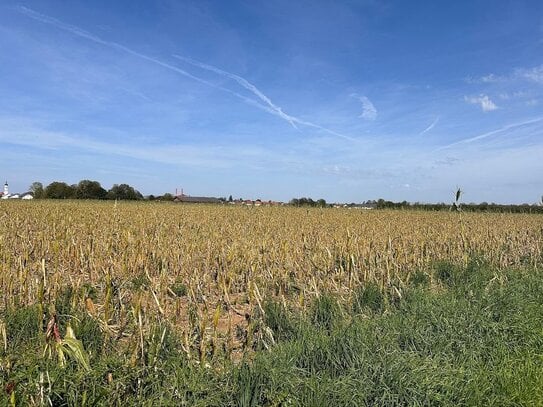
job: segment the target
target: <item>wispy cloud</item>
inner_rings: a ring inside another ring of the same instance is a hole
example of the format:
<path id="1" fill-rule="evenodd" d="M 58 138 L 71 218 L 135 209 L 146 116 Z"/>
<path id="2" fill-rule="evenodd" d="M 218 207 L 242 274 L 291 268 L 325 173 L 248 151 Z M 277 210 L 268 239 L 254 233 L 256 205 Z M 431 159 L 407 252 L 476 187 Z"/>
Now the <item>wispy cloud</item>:
<path id="1" fill-rule="evenodd" d="M 378 114 L 377 110 L 371 101 L 368 97 L 363 95 L 361 96 L 355 93 L 354 93 L 350 95 L 358 100 L 362 103 L 362 112 L 359 117 L 368 120 L 375 120 Z"/>
<path id="2" fill-rule="evenodd" d="M 420 133 L 418 134 L 420 135 L 424 134 L 431 130 L 436 126 L 440 119 L 440 118 L 438 115 L 435 120 L 425 129 Z"/>
<path id="3" fill-rule="evenodd" d="M 533 119 L 529 120 L 504 126 L 498 129 L 475 136 L 458 141 L 439 148 L 436 151 L 447 149 L 461 144 L 465 144 L 470 143 L 484 139 L 494 135 L 498 134 L 517 128 L 525 126 L 543 121 L 543 117 Z"/>
<path id="4" fill-rule="evenodd" d="M 516 76 L 543 85 L 543 64 L 537 67 L 529 68 L 521 68 L 516 70 L 515 73 Z"/>
<path id="5" fill-rule="evenodd" d="M 228 93 L 251 105 L 282 118 L 288 122 L 294 127 L 298 124 L 317 129 L 328 133 L 340 138 L 355 142 L 359 141 L 358 140 L 312 122 L 289 115 L 276 105 L 263 93 L 255 86 L 243 78 L 215 67 L 195 61 L 190 60 L 193 65 L 199 64 L 200 68 L 213 71 L 217 73 L 235 80 L 246 89 L 249 90 L 261 100 L 264 104 L 258 102 L 239 93 L 215 84 L 192 74 L 178 67 L 155 58 L 141 53 L 116 42 L 105 40 L 76 26 L 68 24 L 49 16 L 37 12 L 29 8 L 19 5 L 16 9 L 21 13 L 35 20 L 48 24 L 77 36 L 102 45 L 127 53 L 131 55 L 155 64 L 205 85 Z M 179 58 L 184 57 L 175 56 Z"/>
<path id="6" fill-rule="evenodd" d="M 141 145 L 137 144 L 123 144 L 105 141 L 98 141 L 83 134 L 48 130 L 24 118 L 0 118 L 0 143 L 51 151 L 82 151 L 105 156 L 118 156 L 132 158 L 145 161 L 178 166 L 185 166 L 209 168 L 226 168 L 236 165 L 240 162 L 258 162 L 273 155 L 271 152 L 258 147 L 246 145 L 234 145 L 168 144 Z"/>
<path id="7" fill-rule="evenodd" d="M 466 82 L 471 84 L 490 83 L 496 83 L 503 82 L 507 80 L 508 79 L 504 76 L 497 75 L 493 73 L 489 73 L 491 74 L 484 75 L 480 77 L 474 77 L 470 76 L 465 79 Z"/>
<path id="8" fill-rule="evenodd" d="M 499 75 L 492 73 L 487 74 L 480 77 L 471 77 L 466 78 L 466 82 L 474 84 L 479 84 L 483 83 L 487 84 L 500 83 L 507 82 L 515 80 L 524 80 L 534 82 L 539 84 L 543 84 L 543 64 L 538 66 L 527 68 L 516 68 L 512 72 L 503 75 Z"/>
<path id="9" fill-rule="evenodd" d="M 462 160 L 456 157 L 452 156 L 445 156 L 444 158 L 438 159 L 434 161 L 435 166 L 452 166 L 462 161 Z"/>
<path id="10" fill-rule="evenodd" d="M 473 104 L 479 104 L 484 112 L 489 112 L 498 109 L 498 106 L 486 95 L 482 94 L 478 96 L 464 96 L 464 100 L 468 103 Z"/>
<path id="11" fill-rule="evenodd" d="M 501 81 L 503 78 L 492 73 L 485 76 L 481 77 L 481 81 L 484 83 L 493 83 Z"/>
<path id="12" fill-rule="evenodd" d="M 355 178 L 360 179 L 371 179 L 392 178 L 398 175 L 392 171 L 388 169 L 376 168 L 362 168 L 354 167 L 349 165 L 337 164 L 333 164 L 331 165 L 326 165 L 321 168 L 322 172 L 326 174 L 329 174 L 338 176 Z"/>

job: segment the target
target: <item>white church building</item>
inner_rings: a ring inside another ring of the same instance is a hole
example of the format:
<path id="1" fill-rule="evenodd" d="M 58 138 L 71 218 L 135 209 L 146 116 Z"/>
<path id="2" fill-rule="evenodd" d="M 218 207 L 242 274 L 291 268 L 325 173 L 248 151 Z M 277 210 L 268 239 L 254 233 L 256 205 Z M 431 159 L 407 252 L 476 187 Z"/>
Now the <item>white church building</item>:
<path id="1" fill-rule="evenodd" d="M 0 197 L 0 199 L 21 199 L 26 200 L 33 199 L 33 195 L 29 192 L 22 194 L 14 193 L 16 194 L 10 194 L 9 190 L 9 186 L 7 182 L 8 181 L 6 181 L 3 188 L 3 192 Z"/>

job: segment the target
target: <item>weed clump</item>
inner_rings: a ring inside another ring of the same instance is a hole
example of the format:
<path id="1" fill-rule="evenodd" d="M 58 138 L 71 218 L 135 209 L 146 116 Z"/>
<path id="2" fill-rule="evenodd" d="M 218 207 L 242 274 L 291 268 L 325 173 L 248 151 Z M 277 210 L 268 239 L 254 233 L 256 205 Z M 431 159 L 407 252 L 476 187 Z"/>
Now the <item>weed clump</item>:
<path id="1" fill-rule="evenodd" d="M 356 289 L 353 296 L 352 309 L 355 314 L 360 314 L 368 311 L 376 313 L 380 313 L 384 310 L 385 300 L 383 293 L 376 283 L 369 283 Z"/>
<path id="2" fill-rule="evenodd" d="M 330 331 L 339 324 L 342 319 L 342 311 L 340 306 L 337 301 L 337 299 L 330 295 L 324 294 L 315 299 L 310 308 L 309 313 L 309 319 L 312 324 L 320 328 Z"/>
<path id="3" fill-rule="evenodd" d="M 147 287 L 149 282 L 147 277 L 145 273 L 143 272 L 132 278 L 131 282 L 132 286 L 135 291 L 143 290 Z"/>
<path id="4" fill-rule="evenodd" d="M 176 280 L 174 284 L 170 287 L 171 292 L 170 293 L 177 297 L 184 297 L 187 295 L 188 291 L 187 287 L 184 283 L 179 280 Z"/>
<path id="5" fill-rule="evenodd" d="M 411 277 L 410 282 L 413 287 L 418 288 L 423 288 L 427 287 L 430 283 L 430 276 L 426 273 L 420 270 L 417 270 Z"/>
<path id="6" fill-rule="evenodd" d="M 440 261 L 435 264 L 434 268 L 434 272 L 436 279 L 447 287 L 451 287 L 462 282 L 464 278 L 464 271 L 462 268 L 455 265 L 450 262 L 446 261 Z"/>
<path id="7" fill-rule="evenodd" d="M 6 331 L 7 347 L 13 350 L 18 349 L 26 344 L 35 343 L 43 333 L 43 315 L 40 315 L 40 311 L 38 306 L 29 306 L 16 309 L 9 309 L 5 312 L 3 317 Z"/>
<path id="8" fill-rule="evenodd" d="M 298 330 L 293 316 L 288 311 L 283 304 L 273 301 L 266 301 L 263 306 L 264 312 L 264 321 L 267 327 L 268 327 L 272 330 L 276 341 L 287 340 L 293 339 L 296 335 Z"/>
<path id="9" fill-rule="evenodd" d="M 71 322 L 77 338 L 82 342 L 85 348 L 91 356 L 98 356 L 103 352 L 106 341 L 106 337 L 98 321 L 89 315 L 85 315 L 79 318 L 73 318 Z"/>

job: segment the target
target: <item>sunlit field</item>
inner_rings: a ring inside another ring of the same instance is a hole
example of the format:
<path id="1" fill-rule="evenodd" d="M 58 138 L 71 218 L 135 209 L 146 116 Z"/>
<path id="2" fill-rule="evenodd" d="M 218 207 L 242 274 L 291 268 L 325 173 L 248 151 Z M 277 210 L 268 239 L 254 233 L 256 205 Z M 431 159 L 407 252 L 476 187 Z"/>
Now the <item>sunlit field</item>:
<path id="1" fill-rule="evenodd" d="M 287 388 L 264 395 L 266 384 L 253 385 L 254 373 L 261 353 L 275 355 L 302 335 L 294 327 L 322 325 L 332 343 L 338 334 L 335 329 L 348 329 L 356 319 L 376 325 L 383 318 L 393 319 L 416 290 L 423 289 L 427 296 L 445 296 L 475 279 L 478 283 L 470 289 L 474 298 L 494 287 L 505 287 L 519 275 L 538 275 L 543 259 L 543 216 L 539 215 L 271 207 L 250 207 L 156 203 L 34 201 L 30 202 L 0 202 L 0 370 L 6 402 L 24 405 L 56 401 L 60 404 L 100 403 L 117 393 L 121 404 L 123 391 L 135 402 L 219 405 L 228 399 L 232 405 L 304 403 L 290 394 Z M 164 393 L 164 383 L 144 383 L 160 362 L 174 356 L 189 378 L 177 379 L 176 390 Z M 391 404 L 417 400 L 417 394 L 382 400 L 365 392 L 359 402 Z M 228 393 L 206 390 L 201 378 L 210 375 L 206 380 Z M 541 354 L 533 360 L 535 373 L 541 370 Z M 318 372 L 306 365 L 300 377 Z M 426 351 L 418 355 L 422 367 L 428 360 Z M 16 357 L 24 349 L 30 355 L 25 361 Z M 234 380 L 225 378 L 226 371 L 233 371 Z M 332 386 L 333 375 L 323 380 Z M 464 306 L 450 305 L 460 313 Z M 80 387 L 96 380 L 92 388 Z M 531 305 L 542 307 L 541 298 Z M 122 380 L 130 375 L 130 385 Z"/>

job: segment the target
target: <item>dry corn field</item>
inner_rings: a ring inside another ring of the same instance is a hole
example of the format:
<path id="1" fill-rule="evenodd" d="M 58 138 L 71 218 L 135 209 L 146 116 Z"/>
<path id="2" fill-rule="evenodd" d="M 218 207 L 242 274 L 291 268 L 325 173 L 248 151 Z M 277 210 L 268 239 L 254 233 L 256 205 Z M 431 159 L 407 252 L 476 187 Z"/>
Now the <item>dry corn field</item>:
<path id="1" fill-rule="evenodd" d="M 424 271 L 435 260 L 448 260 L 460 264 L 477 255 L 498 268 L 519 265 L 537 268 L 542 263 L 543 216 L 535 215 L 400 211 L 374 211 L 280 207 L 259 208 L 155 203 L 69 202 L 0 202 L 0 307 L 4 309 L 39 303 L 45 309 L 70 286 L 72 306 L 97 318 L 103 330 L 119 340 L 138 336 L 150 322 L 164 319 L 176 327 L 184 339 L 184 349 L 189 356 L 200 357 L 219 345 L 233 356 L 242 352 L 259 332 L 257 313 L 266 299 L 271 298 L 301 309 L 320 293 L 331 293 L 347 300 L 354 287 L 373 282 L 392 295 L 401 296 L 403 288 L 416 271 Z"/>

